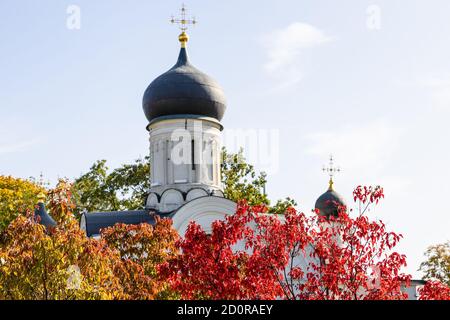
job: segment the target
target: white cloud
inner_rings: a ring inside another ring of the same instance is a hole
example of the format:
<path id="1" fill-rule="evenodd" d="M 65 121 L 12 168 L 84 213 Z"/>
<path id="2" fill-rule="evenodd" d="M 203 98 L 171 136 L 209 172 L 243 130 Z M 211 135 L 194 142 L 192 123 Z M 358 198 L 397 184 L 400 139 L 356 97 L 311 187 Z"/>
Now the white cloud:
<path id="1" fill-rule="evenodd" d="M 38 144 L 42 142 L 42 138 L 35 135 L 37 134 L 33 131 L 31 126 L 25 124 L 17 125 L 20 121 L 14 118 L 10 118 L 8 119 L 4 119 L 0 124 L 0 154 L 4 154 L 11 153 L 21 152 L 33 147 Z"/>
<path id="2" fill-rule="evenodd" d="M 345 195 L 349 195 L 356 185 L 381 185 L 385 190 L 386 198 L 371 214 L 373 218 L 382 220 L 394 227 L 399 225 L 398 216 L 404 213 L 407 206 L 403 203 L 404 199 L 410 197 L 416 179 L 398 168 L 403 164 L 407 165 L 411 161 L 402 146 L 409 137 L 405 129 L 395 126 L 384 120 L 376 120 L 365 124 L 351 125 L 339 127 L 334 130 L 318 132 L 307 136 L 310 146 L 304 151 L 308 154 L 318 156 L 326 165 L 326 160 L 331 153 L 334 157 L 336 164 L 342 168 L 342 173 L 336 179 L 338 191 Z M 347 197 L 348 204 L 352 207 L 354 202 Z M 397 215 L 393 216 L 396 211 Z"/>
<path id="3" fill-rule="evenodd" d="M 400 144 L 400 140 L 403 133 L 403 129 L 391 126 L 385 121 L 379 120 L 363 125 L 349 125 L 338 128 L 332 131 L 322 131 L 311 134 L 306 137 L 310 142 L 310 147 L 306 149 L 306 153 L 319 156 L 325 159 L 332 153 L 340 164 L 341 162 L 354 173 L 362 174 L 367 177 L 367 173 L 375 175 L 383 170 L 387 163 L 391 162 L 394 155 Z"/>
<path id="4" fill-rule="evenodd" d="M 400 79 L 392 82 L 395 85 L 401 87 L 420 89 L 424 91 L 422 92 L 429 98 L 431 103 L 431 107 L 437 110 L 450 110 L 450 75 L 424 75 L 426 76 L 414 77 L 411 79 Z"/>
<path id="5" fill-rule="evenodd" d="M 38 139 L 32 139 L 32 140 L 16 142 L 14 143 L 4 143 L 0 141 L 0 154 L 12 153 L 19 152 L 26 150 L 29 148 L 34 146 L 40 142 Z"/>
<path id="6" fill-rule="evenodd" d="M 435 108 L 446 110 L 450 110 L 450 77 L 430 77 L 432 78 L 425 79 L 421 81 L 422 85 L 430 90 L 429 92 L 432 103 Z"/>
<path id="7" fill-rule="evenodd" d="M 268 59 L 264 66 L 264 70 L 269 74 L 284 81 L 281 87 L 294 84 L 302 80 L 303 74 L 301 60 L 302 54 L 305 50 L 319 46 L 333 39 L 325 35 L 322 31 L 315 27 L 306 23 L 294 22 L 284 29 L 276 30 L 262 37 L 263 44 L 266 49 Z"/>

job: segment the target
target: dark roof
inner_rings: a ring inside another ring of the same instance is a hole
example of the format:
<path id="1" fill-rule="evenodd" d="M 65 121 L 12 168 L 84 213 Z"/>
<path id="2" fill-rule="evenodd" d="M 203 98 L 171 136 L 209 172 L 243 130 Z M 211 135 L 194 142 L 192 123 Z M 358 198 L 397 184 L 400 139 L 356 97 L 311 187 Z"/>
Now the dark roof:
<path id="1" fill-rule="evenodd" d="M 168 71 L 157 78 L 149 85 L 144 94 L 143 101 L 143 110 L 149 122 L 151 122 L 158 118 L 179 115 L 183 115 L 213 118 L 219 121 L 222 119 L 226 108 L 226 100 L 223 91 L 217 82 L 210 77 L 193 66 L 189 61 L 186 48 L 181 48 L 177 63 Z"/>
<path id="2" fill-rule="evenodd" d="M 43 225 L 47 228 L 51 227 L 55 227 L 57 225 L 53 218 L 47 213 L 44 203 L 40 202 L 39 202 L 36 207 L 34 213 L 35 217 L 39 223 Z"/>
<path id="3" fill-rule="evenodd" d="M 410 280 L 410 286 L 416 286 L 425 285 L 427 281 L 426 280 L 418 279 L 414 279 Z"/>
<path id="4" fill-rule="evenodd" d="M 100 234 L 101 229 L 107 228 L 112 226 L 118 223 L 130 224 L 135 225 L 142 223 L 148 223 L 153 225 L 155 222 L 155 217 L 153 211 L 147 210 L 138 210 L 134 211 L 120 211 L 108 212 L 86 213 L 83 214 L 81 220 L 81 227 L 85 229 L 87 236 L 91 236 Z M 167 217 L 170 215 L 159 215 L 162 217 Z"/>
<path id="5" fill-rule="evenodd" d="M 319 210 L 320 215 L 328 217 L 331 216 L 338 217 L 338 208 L 341 206 L 345 206 L 345 202 L 342 196 L 332 189 L 330 187 L 327 191 L 318 198 L 315 204 L 315 208 Z"/>

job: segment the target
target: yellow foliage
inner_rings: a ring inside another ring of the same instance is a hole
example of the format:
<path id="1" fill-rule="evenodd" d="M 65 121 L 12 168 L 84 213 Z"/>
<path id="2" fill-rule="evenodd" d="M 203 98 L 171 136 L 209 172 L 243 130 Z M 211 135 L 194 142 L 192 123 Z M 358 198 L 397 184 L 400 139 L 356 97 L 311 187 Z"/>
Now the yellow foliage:
<path id="1" fill-rule="evenodd" d="M 113 272 L 116 265 L 122 262 L 118 253 L 108 248 L 103 241 L 87 238 L 79 228 L 76 221 L 66 224 L 63 228 L 59 226 L 50 230 L 36 222 L 31 214 L 26 216 L 20 215 L 10 224 L 3 234 L 0 244 L 0 300 L 8 299 L 15 300 L 29 299 L 34 300 L 106 299 L 119 299 L 123 297 L 122 290 L 118 278 Z"/>
<path id="2" fill-rule="evenodd" d="M 155 226 L 143 224 L 138 226 L 119 225 L 109 229 L 98 239 L 88 238 L 80 228 L 73 212 L 75 208 L 72 197 L 71 186 L 68 181 L 61 180 L 55 188 L 48 191 L 47 198 L 48 210 L 58 224 L 48 228 L 38 223 L 32 211 L 28 210 L 23 214 L 17 213 L 20 206 L 27 210 L 33 207 L 42 188 L 29 181 L 0 176 L 0 186 L 3 212 L 7 212 L 11 206 L 10 217 L 16 216 L 11 222 L 5 223 L 6 227 L 0 234 L 0 299 L 20 300 L 25 299 L 29 300 L 126 299 L 167 299 L 175 297 L 165 281 L 159 277 L 157 266 L 177 254 L 178 250 L 175 245 L 178 235 L 172 227 L 171 221 L 158 218 Z M 129 236 L 130 231 L 135 231 L 133 236 Z"/>
<path id="3" fill-rule="evenodd" d="M 46 193 L 45 189 L 32 181 L 23 179 L 16 178 L 9 176 L 0 176 L 0 231 L 4 230 L 10 223 L 13 220 L 17 217 L 19 213 L 23 213 L 29 210 L 33 210 L 37 202 L 39 193 Z"/>

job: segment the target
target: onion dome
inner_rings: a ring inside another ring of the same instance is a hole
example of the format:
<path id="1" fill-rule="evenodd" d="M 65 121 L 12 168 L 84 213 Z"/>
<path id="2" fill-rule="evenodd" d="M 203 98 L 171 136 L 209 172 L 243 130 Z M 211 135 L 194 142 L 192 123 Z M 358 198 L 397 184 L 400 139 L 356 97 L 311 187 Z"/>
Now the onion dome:
<path id="1" fill-rule="evenodd" d="M 222 120 L 226 107 L 226 101 L 224 93 L 218 83 L 209 76 L 199 70 L 192 65 L 189 60 L 186 48 L 186 44 L 188 40 L 187 34 L 183 31 L 179 37 L 181 45 L 177 63 L 169 70 L 157 78 L 149 85 L 144 94 L 143 101 L 143 110 L 149 122 L 152 123 L 157 119 L 176 118 L 182 117 L 199 118 L 205 117 L 212 118 L 218 121 Z"/>
<path id="2" fill-rule="evenodd" d="M 45 200 L 45 195 L 41 194 L 40 193 L 37 206 L 34 213 L 35 219 L 37 219 L 38 223 L 39 223 L 47 228 L 51 227 L 55 227 L 57 225 L 53 218 L 47 213 L 44 202 Z"/>
<path id="3" fill-rule="evenodd" d="M 327 217 L 327 218 L 331 216 L 338 217 L 339 208 L 346 205 L 344 200 L 342 196 L 336 192 L 333 188 L 333 181 L 331 178 L 329 182 L 329 187 L 327 191 L 320 196 L 317 200 L 315 204 L 315 208 L 319 211 L 319 215 Z"/>

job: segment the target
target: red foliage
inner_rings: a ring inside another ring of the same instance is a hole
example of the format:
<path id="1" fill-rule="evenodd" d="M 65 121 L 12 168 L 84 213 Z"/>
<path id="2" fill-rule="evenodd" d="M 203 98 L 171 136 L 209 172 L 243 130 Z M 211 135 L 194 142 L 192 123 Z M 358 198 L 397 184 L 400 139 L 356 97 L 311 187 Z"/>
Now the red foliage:
<path id="1" fill-rule="evenodd" d="M 120 254 L 122 263 L 116 265 L 115 272 L 118 276 L 127 299 L 165 299 L 174 297 L 168 289 L 164 279 L 160 279 L 157 271 L 158 265 L 176 256 L 178 252 L 175 243 L 179 237 L 177 232 L 172 227 L 172 221 L 168 219 L 162 219 L 155 215 L 155 225 L 144 223 L 136 225 L 117 224 L 101 231 L 102 238 L 110 248 L 116 249 Z"/>
<path id="2" fill-rule="evenodd" d="M 180 239 L 176 245 L 183 251 L 177 258 L 162 266 L 161 271 L 167 278 L 174 289 L 180 293 L 183 299 L 272 299 L 281 293 L 280 288 L 272 284 L 276 281 L 275 274 L 267 263 L 261 263 L 261 259 L 255 254 L 250 254 L 244 251 L 233 251 L 235 245 L 242 240 L 249 243 L 254 236 L 252 228 L 248 225 L 261 207 L 250 207 L 242 203 L 234 215 L 230 215 L 223 221 L 215 221 L 212 226 L 212 233 L 208 234 L 197 224 L 192 222 L 189 226 L 184 239 Z"/>
<path id="3" fill-rule="evenodd" d="M 439 281 L 428 281 L 425 285 L 425 286 L 419 289 L 419 300 L 450 300 L 450 288 L 444 284 Z"/>
<path id="4" fill-rule="evenodd" d="M 178 240 L 177 247 L 181 250 L 181 254 L 161 267 L 161 271 L 172 287 L 185 299 L 273 299 L 277 298 L 290 299 L 403 299 L 407 296 L 400 291 L 402 282 L 408 282 L 411 277 L 400 273 L 400 268 L 406 265 L 406 256 L 391 251 L 396 245 L 402 236 L 386 230 L 382 221 L 370 221 L 364 214 L 369 205 L 375 204 L 384 197 L 382 188 L 358 187 L 354 193 L 355 200 L 365 207 L 358 217 L 352 218 L 347 214 L 345 208 L 341 208 L 338 218 L 325 218 L 317 215 L 307 216 L 290 207 L 283 216 L 266 214 L 266 207 L 252 207 L 243 202 L 239 203 L 236 213 L 227 217 L 224 221 L 214 221 L 210 235 L 193 221 L 189 226 L 184 239 Z"/>
<path id="5" fill-rule="evenodd" d="M 384 191 L 382 187 L 378 186 L 374 187 L 370 186 L 358 186 L 353 192 L 354 202 L 359 201 L 364 204 L 369 203 L 374 203 L 374 201 L 377 205 L 380 199 L 384 198 Z"/>

